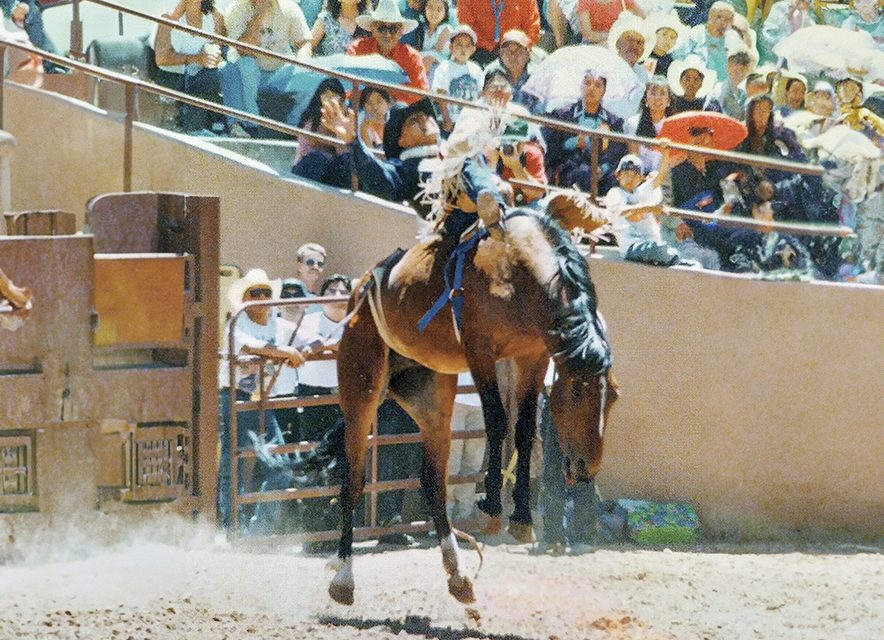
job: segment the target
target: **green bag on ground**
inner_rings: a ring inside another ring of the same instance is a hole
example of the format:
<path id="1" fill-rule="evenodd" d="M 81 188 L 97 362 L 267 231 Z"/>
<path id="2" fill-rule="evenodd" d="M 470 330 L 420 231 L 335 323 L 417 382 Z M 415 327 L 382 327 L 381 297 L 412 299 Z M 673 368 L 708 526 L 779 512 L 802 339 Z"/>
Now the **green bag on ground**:
<path id="1" fill-rule="evenodd" d="M 682 503 L 658 503 L 649 501 L 620 499 L 616 502 L 626 513 L 626 526 L 629 538 L 638 544 L 669 544 L 688 543 L 696 540 L 699 528 L 699 519 L 695 510 L 689 505 Z"/>

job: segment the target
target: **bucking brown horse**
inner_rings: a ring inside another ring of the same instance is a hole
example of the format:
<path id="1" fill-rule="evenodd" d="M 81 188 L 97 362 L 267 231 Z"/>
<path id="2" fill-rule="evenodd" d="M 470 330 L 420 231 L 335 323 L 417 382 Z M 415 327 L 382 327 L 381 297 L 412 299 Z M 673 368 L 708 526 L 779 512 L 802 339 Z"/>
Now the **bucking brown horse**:
<path id="1" fill-rule="evenodd" d="M 537 402 L 550 356 L 558 369 L 549 401 L 564 453 L 563 472 L 569 482 L 591 481 L 600 467 L 605 420 L 618 392 L 610 372 L 611 352 L 586 262 L 557 222 L 528 209 L 517 209 L 505 219 L 506 233 L 480 239 L 462 263 L 462 283 L 449 296 L 463 296 L 459 332 L 448 305 L 420 331 L 418 321 L 446 289 L 458 267 L 449 260 L 459 239 L 438 234 L 425 239 L 399 257 L 366 274 L 350 302 L 352 316 L 340 342 L 338 365 L 341 407 L 345 418 L 346 469 L 340 498 L 343 516 L 337 572 L 328 589 L 333 600 L 352 604 L 355 584 L 352 569 L 353 515 L 364 485 L 366 443 L 377 407 L 387 394 L 396 399 L 420 427 L 424 442 L 424 460 L 421 479 L 441 545 L 450 594 L 463 603 L 474 601 L 472 583 L 464 573 L 446 510 L 446 490 L 452 408 L 457 388 L 457 373 L 470 370 L 481 398 L 489 448 L 489 466 L 485 480 L 486 497 L 478 506 L 492 517 L 501 515 L 501 453 L 508 422 L 498 387 L 495 363 L 503 358 L 515 361 L 518 408 L 515 441 L 518 457 L 511 526 L 530 528 L 529 473 L 530 452 L 534 437 Z"/>

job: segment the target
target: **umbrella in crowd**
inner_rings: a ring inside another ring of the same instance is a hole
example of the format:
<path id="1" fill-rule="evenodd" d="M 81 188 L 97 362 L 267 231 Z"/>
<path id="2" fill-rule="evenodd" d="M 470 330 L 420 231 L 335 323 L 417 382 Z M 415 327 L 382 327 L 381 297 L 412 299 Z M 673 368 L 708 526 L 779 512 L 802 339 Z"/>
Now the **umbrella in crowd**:
<path id="1" fill-rule="evenodd" d="M 667 138 L 676 143 L 690 143 L 690 137 L 698 131 L 709 130 L 712 134 L 712 143 L 709 147 L 720 150 L 730 150 L 734 148 L 744 140 L 748 134 L 746 127 L 739 121 L 724 114 L 704 111 L 687 111 L 665 118 L 658 137 Z"/>
<path id="2" fill-rule="evenodd" d="M 311 63 L 322 68 L 352 75 L 362 79 L 379 81 L 396 85 L 408 84 L 408 76 L 397 63 L 378 54 L 355 56 L 343 54 L 311 58 Z M 296 126 L 303 112 L 322 80 L 329 77 L 322 73 L 298 66 L 288 82 L 284 92 L 292 97 L 294 104 L 287 118 L 288 123 Z M 351 82 L 341 81 L 348 92 L 353 89 Z"/>
<path id="3" fill-rule="evenodd" d="M 582 83 L 585 72 L 591 71 L 607 78 L 606 92 L 601 105 L 623 119 L 634 114 L 643 94 L 643 86 L 628 63 L 615 53 L 602 47 L 591 45 L 565 46 L 554 51 L 535 67 L 529 79 L 523 87 L 523 91 L 539 99 L 544 105 L 545 112 L 574 103 L 582 97 Z"/>
<path id="4" fill-rule="evenodd" d="M 852 31 L 828 25 L 815 25 L 797 30 L 776 44 L 773 49 L 774 53 L 787 61 L 790 70 L 811 74 L 821 74 L 839 79 L 851 74 L 863 76 L 863 80 L 872 81 L 884 79 L 884 52 L 877 50 L 872 35 L 864 31 Z"/>

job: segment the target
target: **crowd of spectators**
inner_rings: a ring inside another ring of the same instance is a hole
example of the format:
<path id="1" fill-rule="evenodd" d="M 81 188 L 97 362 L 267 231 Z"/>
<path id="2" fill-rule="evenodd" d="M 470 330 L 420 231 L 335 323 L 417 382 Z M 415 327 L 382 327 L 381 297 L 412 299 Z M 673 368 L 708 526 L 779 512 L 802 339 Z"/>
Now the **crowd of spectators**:
<path id="1" fill-rule="evenodd" d="M 542 115 L 595 130 L 658 138 L 668 118 L 688 112 L 719 113 L 741 123 L 748 133 L 735 150 L 778 159 L 808 162 L 850 163 L 857 160 L 820 152 L 821 135 L 841 125 L 861 135 L 880 151 L 884 135 L 881 113 L 884 73 L 875 68 L 816 69 L 774 52 L 775 46 L 797 30 L 819 24 L 838 25 L 845 36 L 860 31 L 870 36 L 871 47 L 884 56 L 884 20 L 880 1 L 860 0 L 851 8 L 816 10 L 805 0 L 779 0 L 765 16 L 759 7 L 748 19 L 741 3 L 698 1 L 693 8 L 676 10 L 667 1 L 514 0 L 379 0 L 375 6 L 360 0 L 328 0 L 310 24 L 294 0 L 235 0 L 221 12 L 212 0 L 183 0 L 168 17 L 274 51 L 298 57 L 377 54 L 401 68 L 404 85 L 503 110 L 510 123 L 487 151 L 485 161 L 502 180 L 501 190 L 512 204 L 542 207 L 547 184 L 589 192 L 600 201 L 623 185 L 617 167 L 626 154 L 638 155 L 641 180 L 662 182 L 659 201 L 678 207 L 783 221 L 845 224 L 856 229 L 861 238 L 842 253 L 838 239 L 782 238 L 785 243 L 801 248 L 802 261 L 761 253 L 779 245 L 763 232 L 673 218 L 649 209 L 646 215 L 662 226 L 661 244 L 687 260 L 731 271 L 764 271 L 772 268 L 801 269 L 816 278 L 876 280 L 882 238 L 864 230 L 879 227 L 881 194 L 872 187 L 860 199 L 845 192 L 843 184 L 789 172 L 715 160 L 699 154 L 673 154 L 671 176 L 655 177 L 663 157 L 659 143 L 631 144 L 544 127 L 521 119 L 520 115 Z M 446 155 L 446 140 L 468 130 L 478 111 L 440 100 L 430 103 L 414 95 L 328 79 L 319 83 L 292 125 L 341 139 L 346 145 L 321 143 L 303 134 L 293 164 L 294 174 L 334 186 L 354 188 L 399 202 L 415 199 L 426 177 L 417 169 L 423 159 Z M 184 85 L 199 93 L 217 86 L 217 100 L 252 113 L 261 113 L 261 94 L 292 97 L 295 66 L 231 48 L 222 54 L 197 38 L 164 35 L 161 28 L 156 36 L 158 64 L 182 62 L 193 79 Z M 575 56 L 583 73 L 571 88 L 572 102 L 548 98 L 530 86 L 534 74 L 547 75 L 550 85 L 569 77 L 543 66 L 543 60 L 555 50 L 580 44 L 604 47 L 620 59 L 635 86 L 628 95 L 618 88 L 624 80 L 610 64 L 594 64 L 595 50 L 585 50 L 586 61 Z M 714 120 L 700 119 L 681 142 L 723 149 Z M 259 133 L 249 123 L 228 119 L 229 134 L 248 137 Z"/>

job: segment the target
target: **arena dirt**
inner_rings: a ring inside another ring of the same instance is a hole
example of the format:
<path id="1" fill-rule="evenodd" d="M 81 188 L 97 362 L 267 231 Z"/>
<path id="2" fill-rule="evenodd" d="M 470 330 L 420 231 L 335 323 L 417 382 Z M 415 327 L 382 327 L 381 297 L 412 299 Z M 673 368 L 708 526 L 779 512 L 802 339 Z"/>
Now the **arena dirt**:
<path id="1" fill-rule="evenodd" d="M 840 543 L 808 544 L 696 545 L 687 549 L 643 549 L 631 545 L 605 546 L 579 556 L 534 556 L 525 545 L 485 545 L 485 565 L 475 581 L 477 602 L 466 608 L 448 596 L 438 548 L 429 541 L 409 550 L 381 550 L 371 543 L 359 544 L 355 560 L 356 604 L 347 608 L 331 602 L 325 591 L 330 576 L 325 558 L 304 556 L 291 547 L 232 546 L 210 529 L 164 519 L 110 542 L 80 526 L 75 531 L 53 526 L 52 534 L 23 536 L 5 529 L 0 547 L 0 639 L 51 638 L 181 640 L 266 638 L 466 640 L 474 637 L 498 640 L 647 639 L 807 639 L 870 640 L 883 637 L 884 624 L 884 558 L 878 545 Z M 465 549 L 463 554 L 471 573 L 478 567 L 478 554 Z"/>

